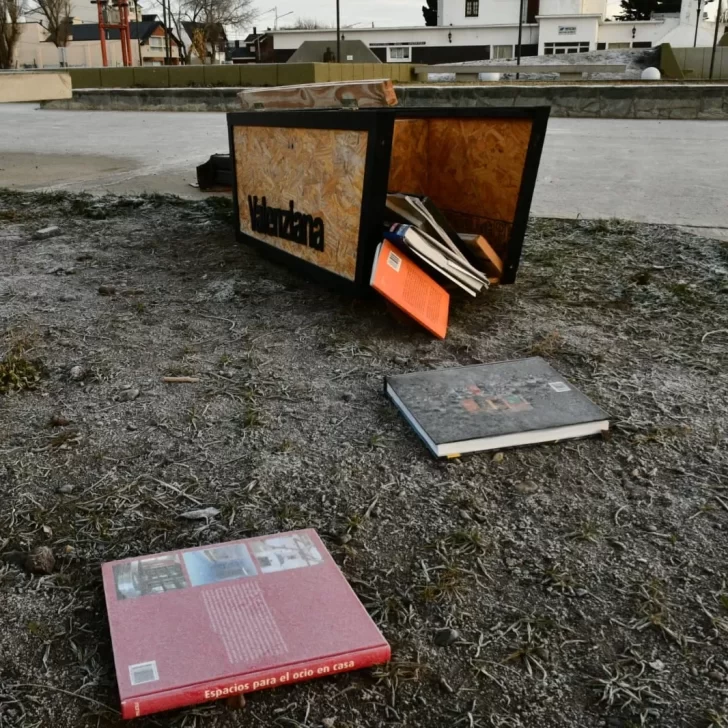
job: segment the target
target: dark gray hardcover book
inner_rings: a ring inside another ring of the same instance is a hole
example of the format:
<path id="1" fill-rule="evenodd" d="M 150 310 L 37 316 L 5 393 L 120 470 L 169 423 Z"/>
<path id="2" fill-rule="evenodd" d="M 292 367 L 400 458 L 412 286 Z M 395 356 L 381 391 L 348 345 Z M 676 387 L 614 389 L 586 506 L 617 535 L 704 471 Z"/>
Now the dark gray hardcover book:
<path id="1" fill-rule="evenodd" d="M 399 375 L 385 378 L 385 391 L 436 457 L 456 456 L 464 453 L 589 436 L 609 429 L 608 415 L 577 389 L 540 357 Z"/>

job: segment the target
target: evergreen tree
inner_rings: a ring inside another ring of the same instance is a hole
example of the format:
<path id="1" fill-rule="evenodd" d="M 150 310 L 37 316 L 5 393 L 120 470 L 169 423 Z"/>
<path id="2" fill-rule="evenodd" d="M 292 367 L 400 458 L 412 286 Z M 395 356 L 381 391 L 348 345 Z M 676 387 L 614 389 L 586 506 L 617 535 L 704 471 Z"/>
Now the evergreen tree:
<path id="1" fill-rule="evenodd" d="M 422 11 L 426 26 L 437 26 L 437 0 L 426 0 L 426 6 L 422 6 Z"/>

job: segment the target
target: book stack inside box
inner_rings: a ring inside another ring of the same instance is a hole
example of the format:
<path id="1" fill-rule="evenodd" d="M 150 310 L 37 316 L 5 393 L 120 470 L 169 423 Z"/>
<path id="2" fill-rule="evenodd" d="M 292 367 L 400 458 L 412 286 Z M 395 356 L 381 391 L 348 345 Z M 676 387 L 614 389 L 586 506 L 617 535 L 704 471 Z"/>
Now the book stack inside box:
<path id="1" fill-rule="evenodd" d="M 498 254 L 482 235 L 457 233 L 429 198 L 403 194 L 388 194 L 387 199 L 382 242 L 376 250 L 370 283 L 384 298 L 439 338 L 444 338 L 447 330 L 451 293 L 463 293 L 474 297 L 493 284 L 497 284 L 503 271 L 503 264 Z"/>

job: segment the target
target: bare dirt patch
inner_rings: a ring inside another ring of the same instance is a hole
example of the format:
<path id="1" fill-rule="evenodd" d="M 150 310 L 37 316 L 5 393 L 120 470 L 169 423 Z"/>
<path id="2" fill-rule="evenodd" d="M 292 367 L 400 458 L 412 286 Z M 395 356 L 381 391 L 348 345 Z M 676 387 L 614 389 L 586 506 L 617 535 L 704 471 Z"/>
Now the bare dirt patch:
<path id="1" fill-rule="evenodd" d="M 174 198 L 104 198 L 0 191 L 0 361 L 27 374 L 25 385 L 0 391 L 0 553 L 49 545 L 57 556 L 54 574 L 31 576 L 13 564 L 0 565 L 0 726 L 78 728 L 120 725 L 99 568 L 101 561 L 302 527 L 316 527 L 393 647 L 393 663 L 381 668 L 252 695 L 240 713 L 212 704 L 138 721 L 143 726 L 454 726 L 533 727 L 642 726 L 716 728 L 728 725 L 728 457 L 726 453 L 728 248 L 671 228 L 614 222 L 531 221 L 519 282 L 455 304 L 449 337 L 441 342 L 394 322 L 380 303 L 337 296 L 233 242 L 227 201 L 184 202 Z M 614 416 L 612 436 L 435 462 L 382 393 L 383 374 L 533 355 L 541 354 Z M 221 510 L 208 524 L 181 520 L 180 513 L 205 506 Z M 195 376 L 199 383 L 163 385 L 163 376 Z M 57 236 L 35 241 L 36 229 L 58 224 Z"/>

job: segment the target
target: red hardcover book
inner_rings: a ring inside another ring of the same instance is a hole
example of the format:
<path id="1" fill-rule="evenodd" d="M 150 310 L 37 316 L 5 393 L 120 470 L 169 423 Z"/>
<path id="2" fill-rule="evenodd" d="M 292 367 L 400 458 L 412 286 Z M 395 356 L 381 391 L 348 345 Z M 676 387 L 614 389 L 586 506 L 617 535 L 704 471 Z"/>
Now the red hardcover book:
<path id="1" fill-rule="evenodd" d="M 102 570 L 123 718 L 129 718 L 371 666 L 388 661 L 392 651 L 314 530 L 310 529 L 105 563 Z"/>

